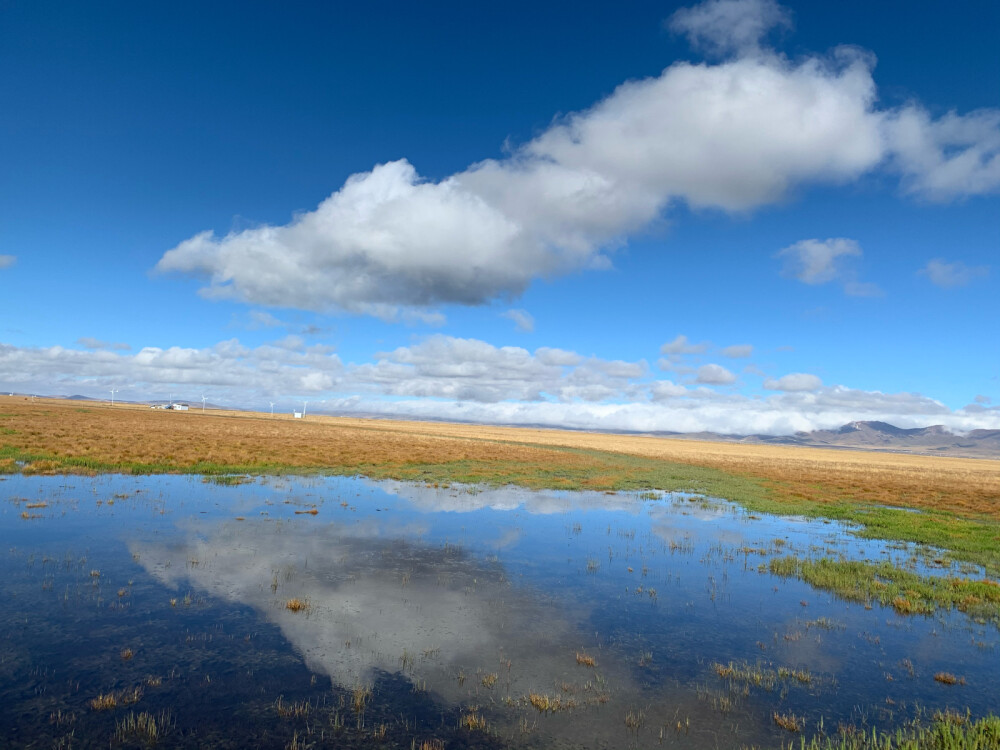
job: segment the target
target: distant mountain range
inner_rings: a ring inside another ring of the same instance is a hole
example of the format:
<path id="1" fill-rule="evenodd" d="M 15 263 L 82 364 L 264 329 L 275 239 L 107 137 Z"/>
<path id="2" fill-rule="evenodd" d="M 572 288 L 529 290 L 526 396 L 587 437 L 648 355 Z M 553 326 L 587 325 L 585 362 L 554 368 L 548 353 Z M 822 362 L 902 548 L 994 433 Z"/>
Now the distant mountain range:
<path id="1" fill-rule="evenodd" d="M 904 429 L 881 421 L 853 421 L 836 429 L 801 432 L 786 436 L 751 435 L 747 436 L 700 433 L 676 436 L 697 439 L 733 442 L 870 450 L 935 455 L 982 458 L 1000 458 L 1000 430 L 977 429 L 962 435 L 957 435 L 941 425 L 920 428 Z"/>
<path id="2" fill-rule="evenodd" d="M 744 443 L 751 444 L 796 445 L 814 447 L 865 450 L 960 457 L 1000 459 L 1000 430 L 977 429 L 963 435 L 955 434 L 942 425 L 908 429 L 902 428 L 880 421 L 854 421 L 832 430 L 818 430 L 781 436 L 728 434 L 712 432 L 684 433 L 665 431 L 639 433 L 625 430 L 607 430 L 615 434 L 641 434 L 682 439 Z M 360 418 L 393 419 L 387 414 L 352 412 L 341 415 Z M 554 429 L 553 425 L 539 423 L 504 426 L 544 429 Z M 454 420 L 415 419 L 411 417 L 399 417 L 415 421 L 458 421 Z"/>

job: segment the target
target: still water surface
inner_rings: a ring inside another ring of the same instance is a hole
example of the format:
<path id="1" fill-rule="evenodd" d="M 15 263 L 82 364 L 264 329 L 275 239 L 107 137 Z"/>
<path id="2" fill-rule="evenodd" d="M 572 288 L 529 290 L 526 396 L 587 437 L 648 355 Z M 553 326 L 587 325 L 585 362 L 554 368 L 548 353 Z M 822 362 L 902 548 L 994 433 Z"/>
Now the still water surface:
<path id="1" fill-rule="evenodd" d="M 0 599 L 0 747 L 142 747 L 289 747 L 439 748 L 448 747 L 778 747 L 796 737 L 774 720 L 793 716 L 807 736 L 842 725 L 888 729 L 915 715 L 950 708 L 981 715 L 996 710 L 1000 691 L 1000 633 L 957 612 L 906 618 L 887 608 L 851 603 L 766 571 L 769 558 L 791 554 L 896 561 L 932 574 L 910 548 L 860 540 L 839 524 L 751 515 L 728 503 L 679 494 L 579 493 L 427 486 L 349 478 L 270 478 L 228 487 L 192 477 L 10 477 L 0 482 L 3 595 Z M 932 679 L 940 671 L 962 677 L 965 684 L 945 685 Z"/>

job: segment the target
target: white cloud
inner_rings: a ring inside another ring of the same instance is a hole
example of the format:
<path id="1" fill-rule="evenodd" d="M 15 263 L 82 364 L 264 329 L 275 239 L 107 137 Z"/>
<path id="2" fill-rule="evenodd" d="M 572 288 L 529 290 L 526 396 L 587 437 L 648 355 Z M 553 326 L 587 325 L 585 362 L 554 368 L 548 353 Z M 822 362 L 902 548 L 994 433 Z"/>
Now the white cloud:
<path id="1" fill-rule="evenodd" d="M 436 335 L 414 345 L 379 354 L 377 363 L 353 367 L 349 374 L 358 389 L 375 390 L 385 395 L 430 397 L 490 403 L 507 400 L 538 401 L 548 398 L 564 401 L 597 401 L 625 397 L 639 391 L 633 381 L 644 376 L 647 370 L 645 363 L 585 358 L 576 353 L 557 349 L 541 348 L 532 353 L 520 347 L 496 347 L 483 341 Z"/>
<path id="2" fill-rule="evenodd" d="M 696 382 L 704 384 L 717 385 L 731 384 L 737 380 L 737 376 L 733 373 L 725 368 L 717 364 L 707 364 L 698 368 L 696 378 Z"/>
<path id="3" fill-rule="evenodd" d="M 952 111 L 935 121 L 921 105 L 914 104 L 891 113 L 886 117 L 886 130 L 891 146 L 892 166 L 903 175 L 903 187 L 906 192 L 934 201 L 945 201 L 960 197 L 996 192 L 1000 185 L 1000 109 L 982 109 L 962 116 Z"/>
<path id="4" fill-rule="evenodd" d="M 786 259 L 783 274 L 807 284 L 823 284 L 839 278 L 845 273 L 840 259 L 847 257 L 861 257 L 862 250 L 856 241 L 844 238 L 832 238 L 826 240 L 810 239 L 802 240 L 779 251 L 776 256 Z"/>
<path id="5" fill-rule="evenodd" d="M 672 15 L 668 24 L 671 30 L 686 36 L 692 46 L 716 55 L 724 55 L 734 52 L 746 55 L 760 52 L 762 39 L 774 28 L 792 28 L 790 12 L 773 0 L 709 0 L 696 6 L 679 10 Z"/>
<path id="6" fill-rule="evenodd" d="M 764 382 L 764 389 L 791 392 L 810 391 L 814 391 L 818 389 L 822 386 L 822 382 L 820 378 L 812 374 L 802 373 L 792 373 L 783 376 L 777 379 L 769 379 Z"/>
<path id="7" fill-rule="evenodd" d="M 662 403 L 594 403 L 512 402 L 486 403 L 418 400 L 354 403 L 348 408 L 359 412 L 404 418 L 429 418 L 513 425 L 534 424 L 573 429 L 688 432 L 711 431 L 729 434 L 761 434 L 780 435 L 803 431 L 835 428 L 858 419 L 885 421 L 905 428 L 942 424 L 954 430 L 1000 429 L 1000 411 L 950 410 L 938 401 L 916 394 L 887 394 L 836 386 L 815 392 L 780 393 L 763 399 L 690 391 L 688 397 L 669 398 Z"/>
<path id="8" fill-rule="evenodd" d="M 16 256 L 8 254 L 0 254 L 0 269 L 4 269 L 13 266 L 16 262 L 17 259 Z"/>
<path id="9" fill-rule="evenodd" d="M 659 369 L 676 373 L 679 375 L 688 375 L 695 372 L 696 368 L 679 362 L 679 355 L 672 355 L 669 357 L 662 357 L 657 360 L 657 365 Z"/>
<path id="10" fill-rule="evenodd" d="M 288 325 L 267 311 L 252 310 L 247 313 L 248 322 L 247 327 L 251 330 L 266 328 L 283 327 Z"/>
<path id="11" fill-rule="evenodd" d="M 582 268 L 607 266 L 603 251 L 659 218 L 672 201 L 739 212 L 775 202 L 800 183 L 848 181 L 877 165 L 883 151 L 879 117 L 872 109 L 875 93 L 869 57 L 844 52 L 828 58 L 812 57 L 793 63 L 771 54 L 743 57 L 717 65 L 673 64 L 656 77 L 626 82 L 591 109 L 567 116 L 502 160 L 485 160 L 438 182 L 426 181 L 406 159 L 375 166 L 371 171 L 354 175 L 315 209 L 282 226 L 263 226 L 218 237 L 207 231 L 195 235 L 164 254 L 156 270 L 192 274 L 208 280 L 203 296 L 324 311 L 338 309 L 396 319 L 400 308 L 426 308 L 445 303 L 473 305 L 519 294 L 535 279 Z"/>
<path id="12" fill-rule="evenodd" d="M 235 400 L 252 401 L 271 394 L 307 394 L 334 389 L 340 381 L 344 366 L 328 346 L 317 345 L 295 352 L 269 345 L 248 349 L 234 339 L 204 349 L 146 347 L 133 354 L 123 354 L 103 349 L 83 351 L 59 347 L 18 347 L 0 343 L 0 380 L 10 391 L 26 388 L 51 394 L 86 393 L 100 394 L 107 387 L 122 387 L 121 399 L 163 398 L 163 388 L 212 388 L 215 392 L 228 394 Z"/>
<path id="13" fill-rule="evenodd" d="M 542 347 L 535 350 L 535 356 L 538 361 L 545 365 L 549 365 L 569 367 L 578 365 L 583 359 L 578 353 L 556 348 Z"/>
<path id="14" fill-rule="evenodd" d="M 960 261 L 949 263 L 939 257 L 929 261 L 925 267 L 918 272 L 926 277 L 934 284 L 943 288 L 950 289 L 968 285 L 978 278 L 989 276 L 989 266 L 980 266 L 970 267 Z"/>
<path id="15" fill-rule="evenodd" d="M 84 351 L 60 347 L 26 348 L 0 343 L 0 389 L 57 394 L 80 393 L 99 396 L 111 387 L 120 388 L 119 399 L 164 398 L 167 390 L 179 398 L 195 398 L 206 392 L 212 399 L 264 409 L 269 401 L 301 397 L 326 401 L 326 409 L 350 413 L 476 421 L 501 424 L 542 424 L 557 427 L 616 430 L 787 434 L 794 431 L 836 427 L 858 419 L 877 419 L 904 427 L 944 424 L 958 431 L 979 428 L 1000 429 L 1000 411 L 976 404 L 954 411 L 920 394 L 888 394 L 821 385 L 810 374 L 789 374 L 766 385 L 783 389 L 764 398 L 719 392 L 709 387 L 688 388 L 666 380 L 652 380 L 646 363 L 598 359 L 559 349 L 541 348 L 531 352 L 518 347 L 496 347 L 486 342 L 435 335 L 415 344 L 383 353 L 373 362 L 344 365 L 330 347 L 317 345 L 291 349 L 270 345 L 250 348 L 233 339 L 202 349 L 147 347 L 132 355 L 105 350 Z M 702 380 L 731 382 L 732 374 L 717 365 L 705 371 Z"/>
<path id="16" fill-rule="evenodd" d="M 690 343 L 686 335 L 678 335 L 675 339 L 662 345 L 660 350 L 661 354 L 671 356 L 695 354 L 699 354 L 705 352 L 708 348 L 708 343 L 704 342 L 696 344 Z"/>
<path id="17" fill-rule="evenodd" d="M 272 343 L 274 346 L 291 351 L 303 351 L 305 348 L 305 341 L 303 337 L 295 334 L 290 334 Z"/>
<path id="18" fill-rule="evenodd" d="M 659 402 L 688 395 L 690 393 L 688 389 L 669 380 L 654 381 L 650 387 L 650 391 L 651 399 L 655 402 Z"/>
<path id="19" fill-rule="evenodd" d="M 440 312 L 417 309 L 404 309 L 399 317 L 406 324 L 411 325 L 422 324 L 431 327 L 442 327 L 447 321 L 446 316 Z M 391 321 L 396 319 L 396 315 L 391 311 L 383 315 L 380 312 L 379 316 Z"/>
<path id="20" fill-rule="evenodd" d="M 874 283 L 858 281 L 856 269 L 849 263 L 851 258 L 860 258 L 863 254 L 860 246 L 855 240 L 844 238 L 830 238 L 825 240 L 813 239 L 801 240 L 779 251 L 775 256 L 784 260 L 782 275 L 793 278 L 810 285 L 817 285 L 836 281 L 842 283 L 845 293 L 852 296 L 873 297 L 882 295 L 882 290 Z"/>
<path id="21" fill-rule="evenodd" d="M 790 60 L 759 44 L 770 29 L 788 26 L 788 11 L 770 0 L 715 0 L 674 14 L 670 26 L 709 51 L 737 53 L 715 65 L 676 62 L 654 77 L 629 81 L 589 109 L 566 116 L 501 160 L 487 159 L 434 183 L 421 177 L 406 158 L 352 176 L 316 208 L 281 226 L 263 226 L 219 236 L 207 231 L 196 234 L 165 253 L 156 266 L 159 272 L 192 274 L 208 281 L 200 293 L 209 298 L 323 311 L 338 310 L 434 324 L 441 321 L 404 315 L 400 310 L 425 311 L 441 304 L 477 305 L 520 295 L 533 280 L 581 269 L 609 267 L 607 253 L 633 233 L 662 218 L 674 203 L 741 213 L 782 200 L 800 185 L 848 182 L 882 165 L 901 174 L 907 192 L 940 199 L 987 192 L 1000 185 L 1000 110 L 985 110 L 933 119 L 916 104 L 897 110 L 877 110 L 872 56 L 851 47 Z M 871 296 L 878 288 L 849 279 L 847 293 Z"/>
<path id="22" fill-rule="evenodd" d="M 533 316 L 525 310 L 521 309 L 511 309 L 501 313 L 501 316 L 514 322 L 518 331 L 530 333 L 534 331 L 535 322 Z"/>
<path id="23" fill-rule="evenodd" d="M 720 352 L 722 355 L 728 358 L 746 358 L 751 356 L 753 352 L 753 346 L 748 344 L 742 344 L 740 345 L 733 345 L 723 348 Z"/>

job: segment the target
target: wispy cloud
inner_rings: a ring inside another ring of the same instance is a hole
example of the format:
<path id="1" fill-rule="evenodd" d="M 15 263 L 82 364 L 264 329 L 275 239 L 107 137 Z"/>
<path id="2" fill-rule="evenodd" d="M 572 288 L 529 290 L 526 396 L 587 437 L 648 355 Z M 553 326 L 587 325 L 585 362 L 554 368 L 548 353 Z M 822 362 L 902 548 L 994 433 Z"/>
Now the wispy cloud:
<path id="1" fill-rule="evenodd" d="M 734 383 L 737 379 L 736 375 L 721 365 L 715 364 L 706 364 L 697 369 L 696 383 L 716 385 L 724 385 Z"/>
<path id="2" fill-rule="evenodd" d="M 1000 109 L 983 109 L 964 115 L 951 112 L 936 120 L 920 104 L 912 104 L 886 115 L 886 132 L 890 145 L 891 166 L 903 175 L 903 187 L 906 192 L 929 200 L 941 202 L 962 197 L 996 192 L 1000 184 Z"/>
<path id="3" fill-rule="evenodd" d="M 764 383 L 764 389 L 789 392 L 815 391 L 822 386 L 822 380 L 816 375 L 804 373 L 791 373 L 776 379 L 767 379 Z"/>
<path id="4" fill-rule="evenodd" d="M 741 344 L 728 346 L 720 350 L 720 353 L 727 358 L 747 358 L 752 356 L 754 346 L 747 344 Z"/>
<path id="5" fill-rule="evenodd" d="M 269 312 L 258 310 L 252 310 L 247 313 L 247 328 L 251 330 L 281 327 L 288 325 Z"/>
<path id="6" fill-rule="evenodd" d="M 671 16 L 666 25 L 673 31 L 686 36 L 691 46 L 717 56 L 732 54 L 749 55 L 761 52 L 762 39 L 774 28 L 792 29 L 791 12 L 773 0 L 709 0 L 693 7 L 680 9 Z"/>
<path id="7" fill-rule="evenodd" d="M 0 254 L 0 269 L 9 268 L 15 264 L 17 259 L 16 256 L 8 254 Z"/>
<path id="8" fill-rule="evenodd" d="M 518 331 L 530 333 L 534 331 L 535 323 L 533 316 L 524 309 L 511 309 L 501 313 L 501 316 L 514 322 Z"/>
<path id="9" fill-rule="evenodd" d="M 856 269 L 849 263 L 850 259 L 859 258 L 863 255 L 861 247 L 855 240 L 844 238 L 830 238 L 825 240 L 813 239 L 801 240 L 779 251 L 775 257 L 780 258 L 785 262 L 781 274 L 810 285 L 819 285 L 836 281 L 842 284 L 846 295 L 867 297 L 881 296 L 882 290 L 874 283 L 858 281 Z"/>
<path id="10" fill-rule="evenodd" d="M 693 343 L 689 341 L 686 335 L 680 334 L 671 341 L 663 344 L 660 350 L 661 354 L 670 356 L 700 354 L 706 352 L 709 346 L 708 342 Z"/>
<path id="11" fill-rule="evenodd" d="M 948 262 L 940 258 L 930 260 L 918 273 L 926 277 L 934 284 L 942 288 L 949 289 L 965 286 L 980 278 L 988 276 L 989 272 L 989 266 L 978 266 L 970 267 L 960 261 Z"/>

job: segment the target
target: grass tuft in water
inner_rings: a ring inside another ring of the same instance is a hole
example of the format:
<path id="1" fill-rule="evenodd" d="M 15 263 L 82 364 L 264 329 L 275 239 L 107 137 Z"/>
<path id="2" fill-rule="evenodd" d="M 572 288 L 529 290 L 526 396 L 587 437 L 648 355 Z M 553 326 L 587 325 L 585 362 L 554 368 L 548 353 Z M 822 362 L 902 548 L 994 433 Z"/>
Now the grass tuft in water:
<path id="1" fill-rule="evenodd" d="M 173 720 L 169 712 L 163 710 L 157 714 L 145 712 L 137 713 L 131 712 L 121 720 L 116 722 L 115 738 L 119 743 L 132 742 L 137 742 L 148 745 L 157 744 L 170 730 L 173 726 Z"/>
<path id="2" fill-rule="evenodd" d="M 991 622 L 1000 628 L 1000 583 L 986 579 L 978 580 L 954 577 L 923 576 L 897 567 L 888 562 L 874 563 L 826 558 L 813 560 L 790 556 L 772 559 L 769 564 L 770 571 L 778 576 L 798 578 L 818 588 L 830 591 L 843 598 L 868 604 L 877 602 L 903 615 L 921 614 L 928 615 L 939 609 L 956 609 L 979 621 Z"/>

